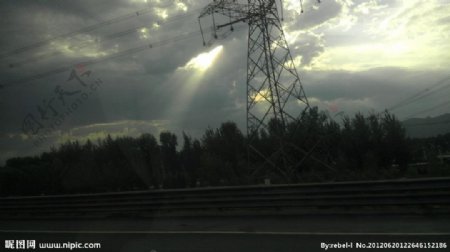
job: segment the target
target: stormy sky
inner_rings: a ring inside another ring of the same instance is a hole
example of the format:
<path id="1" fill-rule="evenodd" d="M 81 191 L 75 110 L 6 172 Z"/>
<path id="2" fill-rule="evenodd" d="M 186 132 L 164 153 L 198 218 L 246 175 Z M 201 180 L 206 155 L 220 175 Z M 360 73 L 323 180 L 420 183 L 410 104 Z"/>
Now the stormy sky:
<path id="1" fill-rule="evenodd" d="M 179 134 L 183 131 L 198 138 L 207 127 L 215 128 L 225 121 L 234 121 L 245 130 L 247 27 L 245 23 L 235 24 L 233 33 L 228 28 L 220 30 L 218 40 L 212 38 L 212 21 L 207 18 L 201 20 L 207 46 L 203 46 L 197 18 L 201 10 L 211 0 L 82 0 L 72 1 L 50 0 L 6 0 L 0 2 L 0 104 L 1 112 L 0 141 L 0 165 L 9 157 L 36 154 L 68 140 L 98 139 L 110 134 L 114 136 L 137 136 L 146 132 L 157 134 L 165 129 Z M 310 104 L 330 113 L 330 115 L 378 112 L 389 109 L 401 119 L 434 116 L 449 112 L 450 78 L 450 0 L 322 0 L 320 4 L 312 0 L 303 2 L 304 13 L 300 15 L 300 0 L 285 0 L 283 28 Z"/>

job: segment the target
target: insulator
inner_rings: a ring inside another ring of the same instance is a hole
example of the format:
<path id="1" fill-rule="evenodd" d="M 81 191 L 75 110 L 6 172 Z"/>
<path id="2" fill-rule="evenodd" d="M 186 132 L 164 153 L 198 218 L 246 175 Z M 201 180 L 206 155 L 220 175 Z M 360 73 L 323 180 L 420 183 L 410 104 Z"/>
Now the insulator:
<path id="1" fill-rule="evenodd" d="M 206 46 L 206 44 L 204 36 L 202 27 L 201 22 L 199 17 L 198 21 L 199 25 L 202 38 L 203 44 L 203 46 Z"/>
<path id="2" fill-rule="evenodd" d="M 216 26 L 214 14 L 212 16 L 213 26 L 214 38 L 217 39 L 217 27 Z"/>

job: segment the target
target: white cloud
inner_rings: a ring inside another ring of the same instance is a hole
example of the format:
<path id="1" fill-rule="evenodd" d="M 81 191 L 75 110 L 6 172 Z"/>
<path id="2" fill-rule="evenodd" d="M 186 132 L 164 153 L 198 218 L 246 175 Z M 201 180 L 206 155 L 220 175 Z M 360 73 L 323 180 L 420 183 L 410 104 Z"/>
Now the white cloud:
<path id="1" fill-rule="evenodd" d="M 150 133 L 156 136 L 163 131 L 168 129 L 170 122 L 166 120 L 153 120 L 149 121 L 137 120 L 123 120 L 107 123 L 100 123 L 94 124 L 78 127 L 73 128 L 68 131 L 60 133 L 57 140 L 58 143 L 63 143 L 69 141 L 73 141 L 77 140 L 81 142 L 86 142 L 89 138 L 92 142 L 98 139 L 104 139 L 107 135 L 111 135 L 112 137 L 129 136 L 135 137 L 139 136 L 144 133 Z"/>
<path id="2" fill-rule="evenodd" d="M 304 63 L 304 54 L 315 52 L 308 61 L 312 64 L 303 64 L 304 70 L 319 70 L 326 71 L 331 70 L 362 71 L 379 67 L 400 67 L 414 69 L 445 69 L 450 62 L 450 44 L 443 41 L 448 41 L 450 34 L 450 23 L 443 20 L 450 20 L 450 4 L 443 5 L 436 1 L 405 1 L 399 4 L 394 1 L 390 2 L 372 1 L 355 4 L 350 1 L 339 1 L 342 8 L 339 15 L 317 26 L 309 27 L 306 33 L 292 26 L 288 26 L 290 36 L 296 37 L 290 41 L 298 40 L 302 36 L 314 34 L 321 37 L 320 41 L 316 41 L 312 47 L 308 40 L 302 43 L 306 46 L 296 46 L 300 50 L 293 51 L 302 58 L 297 59 L 297 64 Z M 321 7 L 326 6 L 329 2 L 324 2 Z"/>
<path id="3" fill-rule="evenodd" d="M 224 48 L 222 47 L 224 46 L 220 45 L 207 52 L 202 53 L 196 56 L 187 62 L 185 66 L 181 69 L 187 70 L 194 69 L 202 71 L 206 70 L 213 65 L 215 61 L 219 56 Z"/>
<path id="4" fill-rule="evenodd" d="M 50 45 L 53 50 L 61 53 L 67 57 L 79 57 L 98 58 L 107 56 L 118 52 L 119 48 L 117 44 L 108 49 L 104 49 L 100 44 L 101 40 L 94 36 L 85 34 L 81 34 L 70 38 L 52 41 Z"/>

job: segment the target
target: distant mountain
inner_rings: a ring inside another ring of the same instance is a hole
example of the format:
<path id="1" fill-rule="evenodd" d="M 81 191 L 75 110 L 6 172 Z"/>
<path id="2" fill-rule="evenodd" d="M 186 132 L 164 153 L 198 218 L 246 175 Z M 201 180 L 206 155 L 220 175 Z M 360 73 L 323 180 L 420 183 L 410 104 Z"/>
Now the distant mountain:
<path id="1" fill-rule="evenodd" d="M 416 118 L 408 119 L 402 122 L 406 130 L 408 136 L 414 138 L 423 138 L 436 136 L 442 134 L 450 133 L 450 112 L 436 117 Z"/>

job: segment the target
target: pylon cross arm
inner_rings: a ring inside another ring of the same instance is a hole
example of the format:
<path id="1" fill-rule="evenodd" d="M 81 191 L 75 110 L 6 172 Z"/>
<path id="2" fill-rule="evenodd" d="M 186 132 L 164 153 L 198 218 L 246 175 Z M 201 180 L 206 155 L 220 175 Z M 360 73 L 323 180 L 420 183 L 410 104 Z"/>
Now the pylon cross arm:
<path id="1" fill-rule="evenodd" d="M 214 1 L 214 2 L 207 5 L 201 12 L 199 16 L 199 18 L 206 17 L 204 16 L 212 15 L 215 13 L 221 14 L 227 17 L 240 19 L 249 15 L 249 6 L 248 4 L 244 4 L 238 3 L 232 0 L 223 0 L 219 1 Z"/>

